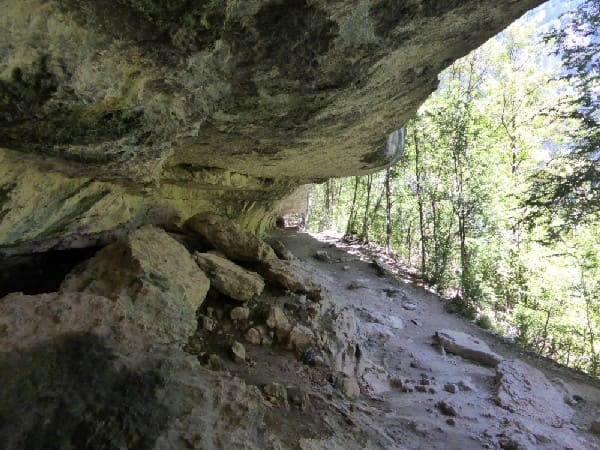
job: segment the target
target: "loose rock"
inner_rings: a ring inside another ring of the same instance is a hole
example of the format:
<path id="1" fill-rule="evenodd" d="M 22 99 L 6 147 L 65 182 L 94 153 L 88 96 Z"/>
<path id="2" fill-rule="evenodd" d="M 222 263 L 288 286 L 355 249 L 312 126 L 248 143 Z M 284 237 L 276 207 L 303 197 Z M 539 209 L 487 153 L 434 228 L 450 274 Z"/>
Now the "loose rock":
<path id="1" fill-rule="evenodd" d="M 276 241 L 272 243 L 272 247 L 278 257 L 283 260 L 287 260 L 290 261 L 295 259 L 295 257 L 291 251 L 280 241 Z"/>
<path id="2" fill-rule="evenodd" d="M 367 284 L 366 280 L 361 279 L 357 279 L 350 282 L 347 288 L 351 290 L 363 288 L 367 288 Z"/>
<path id="3" fill-rule="evenodd" d="M 440 346 L 447 351 L 480 363 L 491 366 L 496 366 L 500 362 L 502 358 L 491 350 L 484 342 L 474 337 L 463 332 L 445 329 L 436 332 L 434 339 Z"/>
<path id="4" fill-rule="evenodd" d="M 216 321 L 210 317 L 206 316 L 201 316 L 200 320 L 201 320 L 202 329 L 210 332 L 214 330 L 216 326 Z"/>
<path id="5" fill-rule="evenodd" d="M 261 333 L 258 329 L 253 327 L 253 328 L 248 329 L 244 336 L 245 339 L 249 342 L 256 345 L 260 345 L 262 341 L 262 338 Z"/>
<path id="6" fill-rule="evenodd" d="M 249 308 L 245 307 L 234 307 L 230 312 L 230 316 L 231 320 L 236 321 L 243 321 L 248 319 L 250 312 Z"/>
<path id="7" fill-rule="evenodd" d="M 265 286 L 264 281 L 261 276 L 254 272 L 249 271 L 224 258 L 214 254 L 208 253 L 200 253 L 196 252 L 193 257 L 197 263 L 208 275 L 211 281 L 211 286 L 223 294 L 236 300 L 244 302 L 256 297 L 261 294 Z"/>
<path id="8" fill-rule="evenodd" d="M 331 258 L 328 252 L 324 250 L 320 250 L 315 253 L 314 257 L 318 260 L 329 263 L 330 261 L 331 263 Z"/>
<path id="9" fill-rule="evenodd" d="M 235 261 L 248 262 L 264 262 L 277 259 L 276 254 L 270 246 L 250 232 L 240 227 L 236 224 L 223 216 L 208 212 L 202 212 L 188 219 L 185 225 L 187 229 L 197 234 L 230 259 Z"/>
<path id="10" fill-rule="evenodd" d="M 436 403 L 436 407 L 440 410 L 441 413 L 448 416 L 452 416 L 454 417 L 458 415 L 456 407 L 450 403 L 445 401 L 438 401 L 440 402 Z"/>
<path id="11" fill-rule="evenodd" d="M 455 384 L 451 383 L 446 383 L 444 386 L 444 390 L 447 392 L 452 393 L 456 393 L 459 391 L 459 387 Z"/>
<path id="12" fill-rule="evenodd" d="M 394 272 L 392 268 L 386 263 L 383 260 L 379 259 L 373 259 L 372 263 L 379 275 L 383 276 L 390 275 L 394 275 Z"/>
<path id="13" fill-rule="evenodd" d="M 272 403 L 289 409 L 288 399 L 288 395 L 286 387 L 278 383 L 272 383 L 264 386 L 263 390 L 267 399 Z"/>
<path id="14" fill-rule="evenodd" d="M 288 339 L 288 345 L 291 349 L 300 350 L 302 351 L 308 347 L 313 343 L 315 338 L 313 332 L 308 328 L 302 325 L 297 325 L 292 328 L 289 334 Z"/>
<path id="15" fill-rule="evenodd" d="M 278 339 L 283 339 L 288 336 L 291 328 L 291 325 L 287 317 L 281 308 L 277 306 L 272 306 L 269 310 L 266 321 L 267 326 L 275 331 L 275 335 L 276 335 Z"/>
<path id="16" fill-rule="evenodd" d="M 310 274 L 298 264 L 294 261 L 283 261 L 277 260 L 275 261 L 270 261 L 263 270 L 265 278 L 274 283 L 278 284 L 292 292 L 306 295 L 310 300 L 317 301 L 322 301 L 322 287 L 312 281 Z"/>
<path id="17" fill-rule="evenodd" d="M 339 386 L 341 391 L 345 397 L 352 400 L 357 399 L 360 395 L 360 388 L 357 381 L 354 377 L 342 376 L 339 381 Z"/>
<path id="18" fill-rule="evenodd" d="M 233 358 L 236 363 L 242 363 L 246 361 L 246 353 L 245 348 L 242 343 L 236 341 L 232 344 L 231 349 Z"/>

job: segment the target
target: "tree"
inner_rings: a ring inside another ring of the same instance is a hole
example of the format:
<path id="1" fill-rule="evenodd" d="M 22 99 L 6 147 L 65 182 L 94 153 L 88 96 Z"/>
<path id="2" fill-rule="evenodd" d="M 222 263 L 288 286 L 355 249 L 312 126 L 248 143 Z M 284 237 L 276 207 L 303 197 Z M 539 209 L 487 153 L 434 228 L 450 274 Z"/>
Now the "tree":
<path id="1" fill-rule="evenodd" d="M 586 0 L 574 11 L 565 15 L 562 26 L 548 34 L 547 39 L 555 41 L 556 48 L 555 53 L 561 57 L 565 69 L 559 78 L 567 81 L 572 88 L 563 98 L 562 102 L 554 112 L 558 116 L 564 119 L 571 119 L 578 125 L 569 132 L 570 141 L 566 147 L 562 149 L 545 169 L 536 175 L 531 196 L 527 199 L 526 204 L 531 210 L 529 218 L 537 217 L 541 215 L 546 218 L 545 223 L 552 235 L 562 232 L 574 224 L 594 220 L 600 212 L 600 0 Z"/>

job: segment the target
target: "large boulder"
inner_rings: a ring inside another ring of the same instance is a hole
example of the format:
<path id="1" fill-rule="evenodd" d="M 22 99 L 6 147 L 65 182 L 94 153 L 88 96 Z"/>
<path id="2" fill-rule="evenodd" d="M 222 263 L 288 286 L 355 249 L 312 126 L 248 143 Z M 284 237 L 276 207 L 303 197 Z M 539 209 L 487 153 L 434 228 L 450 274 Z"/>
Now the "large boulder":
<path id="1" fill-rule="evenodd" d="M 200 253 L 196 252 L 193 257 L 202 270 L 209 276 L 211 282 L 211 286 L 223 294 L 236 300 L 244 302 L 256 297 L 262 293 L 265 285 L 264 281 L 261 276 L 254 272 L 245 269 L 235 264 L 227 259 L 211 253 Z"/>
<path id="2" fill-rule="evenodd" d="M 214 373 L 202 367 L 195 356 L 187 355 L 178 346 L 164 345 L 161 333 L 143 326 L 130 315 L 129 306 L 124 298 L 110 299 L 93 294 L 64 292 L 31 296 L 12 294 L 0 299 L 0 440 L 6 449 L 35 448 L 181 448 L 184 442 L 191 448 L 268 448 L 273 442 L 267 433 L 256 433 L 265 428 L 263 418 L 265 407 L 259 390 L 226 373 Z"/>
<path id="3" fill-rule="evenodd" d="M 324 294 L 324 288 L 314 281 L 314 276 L 307 271 L 297 260 L 289 261 L 274 259 L 276 260 L 269 260 L 267 264 L 263 267 L 262 272 L 266 279 L 292 292 L 306 295 L 310 299 L 314 301 L 320 301 Z"/>
<path id="4" fill-rule="evenodd" d="M 270 246 L 250 232 L 240 227 L 225 217 L 209 212 L 202 212 L 188 219 L 185 226 L 188 230 L 198 235 L 230 259 L 235 261 L 255 263 L 258 262 L 264 262 L 277 259 L 276 254 Z"/>
<path id="5" fill-rule="evenodd" d="M 207 277 L 198 266 L 184 247 L 164 231 L 155 227 L 147 226 L 131 232 L 124 242 L 113 243 L 100 250 L 94 257 L 78 266 L 66 277 L 61 286 L 61 292 L 84 292 L 103 296 L 121 301 L 130 316 L 135 318 L 144 328 L 155 330 L 164 343 L 184 342 L 193 334 L 197 327 L 196 312 L 205 299 L 210 283 Z"/>

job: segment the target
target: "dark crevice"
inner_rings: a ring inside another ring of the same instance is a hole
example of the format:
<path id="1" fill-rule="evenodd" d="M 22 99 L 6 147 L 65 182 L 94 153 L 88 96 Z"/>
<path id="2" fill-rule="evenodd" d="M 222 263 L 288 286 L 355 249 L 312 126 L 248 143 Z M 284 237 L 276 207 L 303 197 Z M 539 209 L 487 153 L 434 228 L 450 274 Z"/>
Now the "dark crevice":
<path id="1" fill-rule="evenodd" d="M 56 250 L 28 255 L 22 255 L 7 257 L 0 260 L 0 298 L 12 292 L 21 292 L 30 295 L 53 292 L 57 291 L 65 276 L 78 264 L 90 258 L 98 251 L 101 247 L 88 247 L 78 249 Z"/>

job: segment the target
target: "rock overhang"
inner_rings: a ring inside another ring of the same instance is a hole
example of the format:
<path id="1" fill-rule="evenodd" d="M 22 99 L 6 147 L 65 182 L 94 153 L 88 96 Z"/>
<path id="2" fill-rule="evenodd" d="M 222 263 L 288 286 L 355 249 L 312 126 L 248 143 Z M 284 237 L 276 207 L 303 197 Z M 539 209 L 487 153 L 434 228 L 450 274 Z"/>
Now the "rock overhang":
<path id="1" fill-rule="evenodd" d="M 392 164 L 399 156 L 399 130 L 437 85 L 437 74 L 452 62 L 485 41 L 541 0 L 494 2 L 490 0 L 372 0 L 340 1 L 310 0 L 187 1 L 141 0 L 6 0 L 0 22 L 0 146 L 6 171 L 16 171 L 26 161 L 42 174 L 49 170 L 69 178 L 82 177 L 113 184 L 143 198 L 150 193 L 166 201 L 173 196 L 160 190 L 192 189 L 184 198 L 201 197 L 200 191 L 211 192 L 203 198 L 216 210 L 233 209 L 232 216 L 261 202 L 268 208 L 300 184 L 342 176 L 365 174 Z M 3 185 L 27 182 L 6 179 Z M 5 202 L 4 210 L 15 207 Z"/>
<path id="2" fill-rule="evenodd" d="M 180 165 L 221 168 L 259 177 L 310 179 L 361 173 L 388 164 L 393 158 L 364 159 L 365 155 L 385 147 L 386 136 L 405 122 L 437 84 L 437 74 L 451 62 L 474 48 L 527 10 L 542 2 L 535 0 L 498 1 L 364 0 L 350 2 L 315 0 L 274 1 L 256 0 L 241 2 L 214 0 L 204 2 L 133 0 L 113 2 L 93 0 L 46 1 L 38 0 L 11 0 L 5 3 L 1 29 L 4 45 L 0 46 L 0 90 L 3 106 L 0 133 L 0 146 L 92 165 L 100 175 L 160 179 L 163 169 Z"/>

